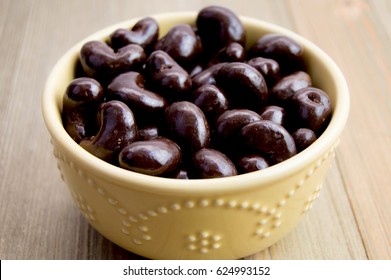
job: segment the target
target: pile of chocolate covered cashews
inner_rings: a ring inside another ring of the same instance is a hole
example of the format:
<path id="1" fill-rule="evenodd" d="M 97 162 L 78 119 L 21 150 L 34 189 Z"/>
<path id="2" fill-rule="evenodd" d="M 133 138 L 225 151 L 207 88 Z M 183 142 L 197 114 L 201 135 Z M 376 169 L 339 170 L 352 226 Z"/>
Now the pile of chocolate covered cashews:
<path id="1" fill-rule="evenodd" d="M 69 135 L 83 148 L 100 159 L 122 168 L 149 175 L 182 179 L 192 179 L 225 177 L 261 170 L 290 158 L 305 149 L 315 141 L 328 125 L 332 112 L 332 108 L 328 95 L 320 89 L 313 86 L 303 58 L 303 48 L 291 38 L 277 34 L 266 34 L 250 46 L 246 46 L 246 31 L 238 16 L 226 8 L 218 6 L 209 6 L 198 12 L 194 25 L 184 24 L 175 25 L 165 34 L 159 34 L 159 25 L 152 17 L 145 17 L 128 29 L 118 29 L 112 33 L 107 41 L 89 41 L 80 49 L 79 70 L 75 72 L 75 78 L 68 86 L 64 95 L 62 116 L 64 126 Z"/>

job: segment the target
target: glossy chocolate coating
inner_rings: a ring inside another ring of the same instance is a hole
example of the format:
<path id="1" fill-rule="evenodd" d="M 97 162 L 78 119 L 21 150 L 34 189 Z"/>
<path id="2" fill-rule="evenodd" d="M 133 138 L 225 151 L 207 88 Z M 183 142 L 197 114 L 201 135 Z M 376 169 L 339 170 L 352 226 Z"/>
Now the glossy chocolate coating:
<path id="1" fill-rule="evenodd" d="M 307 73 L 302 71 L 298 71 L 282 78 L 275 84 L 271 91 L 271 97 L 278 102 L 282 103 L 290 100 L 295 92 L 303 88 L 310 87 L 312 83 L 311 78 Z"/>
<path id="2" fill-rule="evenodd" d="M 133 26 L 131 30 L 120 28 L 122 29 L 118 29 L 111 34 L 109 38 L 111 47 L 116 50 L 130 44 L 135 44 L 139 45 L 144 48 L 147 52 L 152 49 L 158 38 L 159 32 L 159 26 L 155 19 L 147 17 L 140 20 Z"/>
<path id="3" fill-rule="evenodd" d="M 244 62 L 246 56 L 244 47 L 240 44 L 236 42 L 232 42 L 227 46 L 220 50 L 214 57 L 209 64 L 211 65 L 223 62 Z"/>
<path id="4" fill-rule="evenodd" d="M 186 98 L 188 94 L 192 87 L 192 81 L 188 73 L 169 55 L 165 51 L 157 50 L 152 53 L 149 57 L 146 62 L 145 69 L 145 73 L 147 80 L 155 89 L 160 94 L 171 100 L 182 100 Z"/>
<path id="5" fill-rule="evenodd" d="M 200 56 L 202 51 L 202 47 L 201 42 L 199 38 L 195 33 L 190 25 L 186 24 L 178 24 L 169 30 L 169 32 L 164 36 L 156 43 L 155 50 L 161 50 L 165 52 L 171 56 L 175 61 L 185 69 L 189 69 L 193 67 L 197 62 Z"/>
<path id="6" fill-rule="evenodd" d="M 102 101 L 104 96 L 104 92 L 100 83 L 94 79 L 90 78 L 86 78 L 78 78 L 71 81 L 67 88 L 63 98 L 63 110 L 62 115 L 64 127 L 73 140 L 78 143 L 83 139 L 91 135 L 96 130 L 95 121 L 95 116 L 99 105 Z"/>
<path id="7" fill-rule="evenodd" d="M 245 30 L 242 23 L 236 14 L 226 8 L 217 6 L 210 6 L 203 9 L 198 13 L 196 21 L 197 31 L 201 39 L 205 53 L 210 54 L 214 54 L 231 43 L 236 42 L 244 46 L 245 42 Z"/>
<path id="8" fill-rule="evenodd" d="M 250 154 L 252 155 L 247 155 L 240 158 L 237 163 L 237 167 L 238 171 L 242 174 L 256 171 L 264 169 L 268 167 L 269 167 L 269 165 L 267 161 L 263 156 L 256 154 Z"/>
<path id="9" fill-rule="evenodd" d="M 251 122 L 258 121 L 262 119 L 257 113 L 251 110 L 245 109 L 232 109 L 226 111 L 220 115 L 216 122 L 215 134 L 212 140 L 213 147 L 217 148 L 233 159 L 238 157 L 249 152 L 247 146 L 243 145 L 243 141 L 240 137 L 240 132 L 243 127 Z"/>
<path id="10" fill-rule="evenodd" d="M 126 103 L 136 116 L 136 118 L 140 121 L 146 122 L 145 118 L 154 120 L 154 118 L 161 118 L 165 109 L 167 106 L 167 101 L 161 96 L 155 93 L 145 89 L 145 79 L 140 73 L 131 71 L 119 75 L 107 86 L 107 98 L 111 100 L 118 100 Z"/>
<path id="11" fill-rule="evenodd" d="M 122 149 L 119 155 L 119 161 L 120 167 L 133 171 L 149 175 L 158 176 L 163 175 L 175 169 L 181 163 L 181 150 L 177 144 L 166 138 L 160 137 L 158 138 L 135 142 L 128 145 Z"/>
<path id="12" fill-rule="evenodd" d="M 253 122 L 243 127 L 241 131 L 241 136 L 245 143 L 251 147 L 256 149 L 261 152 L 267 154 L 268 158 L 269 158 L 271 163 L 274 164 L 281 162 L 297 154 L 295 143 L 291 135 L 287 132 L 285 128 L 278 124 L 268 120 L 261 120 L 259 121 Z"/>
<path id="13" fill-rule="evenodd" d="M 323 91 L 317 88 L 312 87 L 308 87 L 300 90 L 296 92 L 292 98 L 293 105 L 296 111 L 301 124 L 305 127 L 309 128 L 317 133 L 324 129 L 331 115 L 332 109 L 330 100 L 327 94 Z"/>
<path id="14" fill-rule="evenodd" d="M 216 83 L 218 87 L 222 88 L 228 97 L 230 104 L 239 106 L 240 107 L 250 107 L 259 105 L 265 103 L 268 99 L 269 95 L 266 83 L 262 75 L 254 68 L 247 64 L 239 62 L 233 62 L 222 66 L 216 76 Z"/>
<path id="15" fill-rule="evenodd" d="M 233 109 L 224 112 L 217 120 L 216 125 L 219 138 L 229 142 L 237 138 L 242 128 L 246 125 L 253 122 L 258 121 L 262 119 L 260 115 L 255 112 L 251 110 L 245 109 Z"/>
<path id="16" fill-rule="evenodd" d="M 190 179 L 188 172 L 189 171 L 183 168 L 179 168 L 175 170 L 167 175 L 168 178 L 182 179 L 186 180 Z"/>
<path id="17" fill-rule="evenodd" d="M 226 65 L 228 63 L 220 63 L 213 65 L 210 67 L 193 76 L 192 75 L 192 79 L 193 87 L 196 89 L 202 86 L 203 85 L 208 84 L 215 85 L 216 83 L 215 77 L 222 66 Z"/>
<path id="18" fill-rule="evenodd" d="M 208 120 L 210 122 L 214 123 L 215 119 L 219 116 L 229 108 L 228 100 L 222 91 L 214 85 L 207 84 L 200 87 L 193 92 L 193 103 L 199 107 L 203 112 Z"/>
<path id="19" fill-rule="evenodd" d="M 145 140 L 155 139 L 155 138 L 159 137 L 159 129 L 157 126 L 149 125 L 151 126 L 146 126 L 138 129 L 139 138 L 138 136 L 138 138 L 140 141 Z"/>
<path id="20" fill-rule="evenodd" d="M 261 73 L 265 80 L 269 89 L 271 89 L 274 84 L 280 79 L 280 69 L 279 65 L 275 60 L 261 57 L 256 57 L 251 59 L 246 63 L 253 67 Z"/>
<path id="21" fill-rule="evenodd" d="M 90 139 L 85 139 L 80 142 L 80 145 L 85 149 L 96 156 L 106 161 L 111 162 L 114 155 L 127 145 L 137 140 L 138 136 L 138 132 L 133 113 L 126 104 L 120 101 L 115 100 L 104 103 L 100 108 L 99 117 L 100 115 L 100 128 L 97 134 Z"/>
<path id="22" fill-rule="evenodd" d="M 296 41 L 291 38 L 284 35 L 274 34 L 266 34 L 255 42 L 255 43 L 250 49 L 249 54 L 250 58 L 256 57 L 260 57 L 269 58 L 274 60 L 278 62 L 281 71 L 285 74 L 291 73 L 299 70 L 303 70 L 305 64 L 303 58 L 303 48 Z"/>
<path id="23" fill-rule="evenodd" d="M 307 148 L 308 147 L 314 142 L 316 141 L 317 137 L 315 133 L 315 132 L 310 129 L 306 128 L 300 128 L 293 133 L 292 136 L 295 142 L 297 149 L 298 152 L 300 152 Z"/>
<path id="24" fill-rule="evenodd" d="M 94 79 L 90 78 L 86 78 L 77 78 L 72 81 L 68 86 L 66 90 L 65 94 L 63 98 L 63 110 L 66 111 L 73 109 L 77 107 L 92 104 L 99 104 L 103 99 L 103 89 L 100 83 Z"/>
<path id="25" fill-rule="evenodd" d="M 174 140 L 180 146 L 184 153 L 199 151 L 200 149 L 208 146 L 210 139 L 210 135 L 209 126 L 205 116 L 200 108 L 191 102 L 185 101 L 179 101 L 181 102 L 176 102 L 167 107 L 165 114 L 165 123 L 167 128 L 167 132 L 170 138 Z"/>
<path id="26" fill-rule="evenodd" d="M 121 73 L 133 70 L 140 70 L 146 59 L 146 55 L 143 48 L 141 46 L 134 44 L 128 45 L 121 48 L 115 53 L 112 48 L 102 41 L 90 41 L 83 45 L 80 54 L 80 59 L 84 72 L 90 77 L 95 77 L 107 80 Z"/>
<path id="27" fill-rule="evenodd" d="M 284 126 L 285 123 L 286 113 L 284 108 L 279 106 L 274 105 L 270 105 L 265 107 L 261 110 L 260 115 L 264 120 L 269 120 L 274 122 L 280 125 Z"/>
<path id="28" fill-rule="evenodd" d="M 237 175 L 237 171 L 235 166 L 229 158 L 225 155 L 219 151 L 213 149 L 203 148 L 194 154 L 193 159 L 193 165 L 197 174 L 198 174 L 199 178 L 215 178 L 232 176 Z"/>
<path id="29" fill-rule="evenodd" d="M 90 135 L 93 127 L 90 116 L 87 112 L 92 110 L 83 107 L 78 107 L 67 110 L 66 114 L 63 114 L 63 123 L 64 127 L 67 132 L 75 142 L 79 143 L 83 139 Z"/>

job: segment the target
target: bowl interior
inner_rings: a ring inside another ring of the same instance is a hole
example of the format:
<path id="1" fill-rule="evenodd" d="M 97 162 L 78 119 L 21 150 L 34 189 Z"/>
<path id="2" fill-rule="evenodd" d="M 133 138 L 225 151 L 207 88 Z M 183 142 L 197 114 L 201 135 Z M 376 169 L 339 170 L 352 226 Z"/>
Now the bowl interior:
<path id="1" fill-rule="evenodd" d="M 265 33 L 277 33 L 286 35 L 294 39 L 304 47 L 305 58 L 314 86 L 321 88 L 329 94 L 333 107 L 333 115 L 328 127 L 315 143 L 299 154 L 283 162 L 264 170 L 231 177 L 214 179 L 199 179 L 185 180 L 171 179 L 149 176 L 125 170 L 107 163 L 91 155 L 72 140 L 63 127 L 61 118 L 62 102 L 63 95 L 68 84 L 73 79 L 80 49 L 85 42 L 92 40 L 105 40 L 109 34 L 118 28 L 125 28 L 133 26 L 139 19 L 138 18 L 116 24 L 99 31 L 86 38 L 74 46 L 62 56 L 53 69 L 48 78 L 44 91 L 42 103 L 43 116 L 47 127 L 56 146 L 76 163 L 95 175 L 99 177 L 114 181 L 125 188 L 136 188 L 143 187 L 145 191 L 182 194 L 188 193 L 203 194 L 214 192 L 227 193 L 237 191 L 240 187 L 241 191 L 263 184 L 266 185 L 283 177 L 292 175 L 314 161 L 331 148 L 338 139 L 347 120 L 349 109 L 349 97 L 347 84 L 340 70 L 330 57 L 308 40 L 291 31 L 273 24 L 246 17 L 240 17 L 247 31 L 247 46 L 249 46 Z M 160 28 L 160 35 L 164 34 L 174 25 L 180 23 L 194 24 L 196 16 L 196 12 L 182 12 L 156 15 L 152 16 L 158 21 Z"/>

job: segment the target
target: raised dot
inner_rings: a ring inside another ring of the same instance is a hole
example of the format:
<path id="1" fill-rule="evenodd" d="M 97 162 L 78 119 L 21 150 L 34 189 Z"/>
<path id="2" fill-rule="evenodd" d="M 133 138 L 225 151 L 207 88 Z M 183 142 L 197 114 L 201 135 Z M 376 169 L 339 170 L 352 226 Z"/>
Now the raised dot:
<path id="1" fill-rule="evenodd" d="M 187 237 L 188 241 L 193 242 L 197 241 L 197 237 L 194 235 L 190 235 Z"/>
<path id="2" fill-rule="evenodd" d="M 219 249 L 221 247 L 221 243 L 214 243 L 213 245 L 212 243 L 212 248 L 215 249 Z"/>
<path id="3" fill-rule="evenodd" d="M 122 220 L 122 224 L 127 227 L 131 227 L 131 225 L 128 221 L 124 220 Z"/>
<path id="4" fill-rule="evenodd" d="M 289 197 L 293 197 L 295 194 L 295 190 L 293 189 L 289 191 L 287 195 Z"/>
<path id="5" fill-rule="evenodd" d="M 76 169 L 75 164 L 73 162 L 69 162 L 70 167 L 74 170 Z"/>
<path id="6" fill-rule="evenodd" d="M 270 232 L 266 232 L 261 236 L 264 238 L 268 238 L 270 236 Z"/>
<path id="7" fill-rule="evenodd" d="M 96 220 L 95 216 L 91 214 L 87 214 L 89 220 L 93 221 L 97 221 Z"/>
<path id="8" fill-rule="evenodd" d="M 222 206 L 224 205 L 224 200 L 222 199 L 216 199 L 214 202 L 215 206 L 219 206 L 217 207 Z"/>
<path id="9" fill-rule="evenodd" d="M 323 162 L 321 158 L 320 160 L 318 160 L 316 164 L 316 168 L 318 168 L 323 164 L 321 163 Z"/>
<path id="10" fill-rule="evenodd" d="M 228 205 L 229 208 L 235 208 L 237 205 L 237 201 L 233 200 L 230 200 L 227 205 Z"/>
<path id="11" fill-rule="evenodd" d="M 97 190 L 99 194 L 104 196 L 105 194 L 106 196 L 106 191 L 104 189 L 100 188 L 97 189 Z"/>
<path id="12" fill-rule="evenodd" d="M 88 185 L 92 186 L 96 184 L 95 183 L 93 179 L 89 178 L 87 180 Z"/>
<path id="13" fill-rule="evenodd" d="M 287 200 L 283 199 L 279 201 L 278 206 L 280 206 L 281 207 L 286 205 L 286 201 Z"/>
<path id="14" fill-rule="evenodd" d="M 197 249 L 197 246 L 193 244 L 189 244 L 187 247 L 188 249 L 193 251 Z"/>
<path id="15" fill-rule="evenodd" d="M 87 211 L 91 213 L 94 213 L 94 211 L 88 204 L 87 206 Z"/>
<path id="16" fill-rule="evenodd" d="M 127 235 L 131 234 L 130 233 L 128 229 L 126 228 L 121 228 L 122 233 L 126 234 Z"/>
<path id="17" fill-rule="evenodd" d="M 147 214 L 152 217 L 156 217 L 157 215 L 157 213 L 153 210 L 149 210 L 148 209 Z"/>
<path id="18" fill-rule="evenodd" d="M 260 208 L 260 204 L 258 203 L 254 203 L 251 205 L 251 209 L 254 210 L 258 210 Z"/>
<path id="19" fill-rule="evenodd" d="M 114 206 L 118 204 L 118 201 L 115 199 L 111 197 L 109 197 L 108 200 L 109 203 Z"/>
<path id="20" fill-rule="evenodd" d="M 261 225 L 263 225 L 267 224 L 267 219 L 263 219 L 259 221 L 260 226 Z"/>
<path id="21" fill-rule="evenodd" d="M 181 209 L 181 205 L 177 203 L 175 203 L 171 205 L 171 209 L 175 211 L 177 211 Z"/>
<path id="22" fill-rule="evenodd" d="M 139 230 L 143 232 L 148 232 L 148 227 L 143 225 L 142 225 L 138 227 Z"/>
<path id="23" fill-rule="evenodd" d="M 274 223 L 273 227 L 277 228 L 278 227 L 281 225 L 281 221 L 278 221 Z"/>
<path id="24" fill-rule="evenodd" d="M 152 239 L 150 235 L 143 235 L 142 238 L 147 241 L 151 240 Z"/>
<path id="25" fill-rule="evenodd" d="M 203 238 L 208 238 L 210 234 L 208 233 L 210 232 L 204 231 L 203 230 L 200 234 L 200 237 Z"/>
<path id="26" fill-rule="evenodd" d="M 258 211 L 261 213 L 266 213 L 268 209 L 267 207 L 261 207 Z"/>
<path id="27" fill-rule="evenodd" d="M 247 209 L 249 206 L 249 202 L 245 201 L 244 201 L 240 203 L 240 208 L 245 209 Z"/>
<path id="28" fill-rule="evenodd" d="M 260 236 L 261 235 L 263 234 L 264 230 L 261 228 L 260 228 L 256 230 L 255 234 Z"/>
<path id="29" fill-rule="evenodd" d="M 200 252 L 204 254 L 208 253 L 209 250 L 207 249 L 209 248 L 203 247 L 200 249 Z"/>
<path id="30" fill-rule="evenodd" d="M 80 169 L 76 172 L 78 172 L 79 176 L 83 177 L 84 176 L 84 172 Z"/>
<path id="31" fill-rule="evenodd" d="M 85 202 L 85 201 L 84 197 L 80 194 L 78 194 L 78 198 L 81 202 Z"/>
<path id="32" fill-rule="evenodd" d="M 168 209 L 165 207 L 159 207 L 158 209 L 158 213 L 159 212 L 164 214 L 168 212 Z"/>
<path id="33" fill-rule="evenodd" d="M 276 213 L 276 209 L 275 208 L 271 208 L 268 212 L 269 215 L 272 215 Z"/>
<path id="34" fill-rule="evenodd" d="M 188 208 L 194 208 L 195 206 L 195 202 L 193 201 L 186 201 L 185 203 L 185 207 Z"/>
<path id="35" fill-rule="evenodd" d="M 281 212 L 277 212 L 274 216 L 273 218 L 276 219 L 280 219 L 282 215 L 282 213 Z"/>
<path id="36" fill-rule="evenodd" d="M 149 219 L 148 216 L 142 213 L 141 213 L 138 215 L 140 219 L 144 220 L 148 220 Z"/>
<path id="37" fill-rule="evenodd" d="M 204 240 L 201 240 L 200 244 L 201 242 L 201 246 L 208 246 L 209 245 L 209 241 L 206 239 L 202 239 Z"/>
<path id="38" fill-rule="evenodd" d="M 299 187 L 299 188 L 303 186 L 305 181 L 306 180 L 302 179 L 298 182 L 297 187 Z"/>
<path id="39" fill-rule="evenodd" d="M 135 237 L 132 241 L 136 244 L 138 245 L 142 245 L 144 243 L 142 241 L 136 238 Z"/>
<path id="40" fill-rule="evenodd" d="M 199 203 L 201 207 L 207 207 L 209 205 L 209 201 L 205 199 L 204 199 L 199 202 Z"/>
<path id="41" fill-rule="evenodd" d="M 139 221 L 133 216 L 129 216 L 128 218 L 131 222 L 136 223 Z"/>
<path id="42" fill-rule="evenodd" d="M 118 208 L 117 210 L 120 214 L 125 215 L 127 214 L 127 210 L 123 208 Z"/>
<path id="43" fill-rule="evenodd" d="M 216 242 L 221 240 L 223 238 L 219 235 L 214 235 L 210 238 L 212 238 L 212 240 Z"/>
<path id="44" fill-rule="evenodd" d="M 309 169 L 306 175 L 307 177 L 308 178 L 312 176 L 314 172 L 314 169 L 312 168 L 310 169 Z"/>

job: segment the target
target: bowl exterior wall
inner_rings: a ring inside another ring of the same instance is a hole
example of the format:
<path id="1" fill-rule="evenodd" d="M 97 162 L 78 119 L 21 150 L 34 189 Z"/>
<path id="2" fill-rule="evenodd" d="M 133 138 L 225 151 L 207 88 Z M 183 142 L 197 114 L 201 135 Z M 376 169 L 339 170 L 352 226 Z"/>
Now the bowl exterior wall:
<path id="1" fill-rule="evenodd" d="M 319 196 L 325 176 L 335 154 L 334 146 L 324 155 L 296 174 L 268 185 L 261 184 L 250 191 L 239 191 L 235 193 L 225 194 L 176 196 L 172 194 L 154 194 L 139 188 L 133 188 L 102 177 L 81 167 L 68 155 L 62 154 L 56 143 L 53 143 L 55 155 L 61 175 L 69 190 L 77 207 L 92 226 L 104 236 L 121 247 L 140 255 L 154 259 L 234 259 L 241 258 L 267 248 L 287 234 L 297 225 Z"/>

